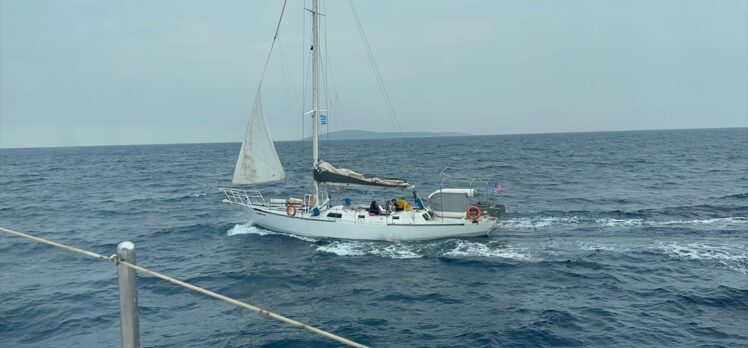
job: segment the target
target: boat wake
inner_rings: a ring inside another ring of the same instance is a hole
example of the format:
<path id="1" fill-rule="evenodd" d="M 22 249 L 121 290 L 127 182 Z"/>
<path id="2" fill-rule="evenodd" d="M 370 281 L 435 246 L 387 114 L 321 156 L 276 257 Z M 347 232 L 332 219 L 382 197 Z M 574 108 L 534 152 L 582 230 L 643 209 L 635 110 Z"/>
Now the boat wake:
<path id="1" fill-rule="evenodd" d="M 463 240 L 449 241 L 455 246 L 452 248 L 444 251 L 442 256 L 449 257 L 478 257 L 497 258 L 510 259 L 524 261 L 538 261 L 531 256 L 529 249 L 509 246 L 505 242 L 497 241 L 491 241 L 487 243 L 474 242 Z"/>
<path id="2" fill-rule="evenodd" d="M 718 228 L 724 228 L 733 227 L 739 225 L 748 225 L 748 217 L 733 217 L 702 219 L 684 220 L 653 220 L 637 218 L 627 219 L 605 218 L 595 218 L 579 216 L 561 217 L 544 217 L 517 218 L 512 218 L 499 221 L 499 228 L 528 229 L 537 229 L 549 227 L 571 225 L 577 226 L 584 225 L 600 227 L 656 226 L 682 226 L 705 225 Z"/>
<path id="3" fill-rule="evenodd" d="M 727 246 L 696 242 L 687 243 L 665 242 L 658 242 L 655 247 L 656 250 L 675 259 L 688 260 L 696 260 L 708 262 L 714 262 L 724 267 L 744 274 L 748 274 L 748 250 L 738 250 Z"/>
<path id="4" fill-rule="evenodd" d="M 319 252 L 334 254 L 340 256 L 364 256 L 369 255 L 397 259 L 405 259 L 420 258 L 425 256 L 416 252 L 410 245 L 402 243 L 373 242 L 361 241 L 334 241 L 328 244 L 316 246 L 316 250 Z"/>
<path id="5" fill-rule="evenodd" d="M 650 240 L 630 240 L 615 242 L 606 242 L 598 240 L 574 241 L 554 240 L 532 241 L 519 241 L 511 244 L 505 240 L 495 239 L 478 239 L 470 240 L 453 238 L 441 240 L 414 242 L 395 242 L 344 240 L 321 240 L 290 234 L 274 232 L 249 223 L 236 225 L 227 231 L 227 236 L 243 235 L 272 236 L 285 236 L 308 242 L 315 252 L 346 257 L 371 256 L 393 259 L 443 258 L 452 259 L 489 259 L 528 262 L 561 261 L 583 257 L 586 252 L 597 252 L 623 254 L 646 253 L 660 254 L 673 259 L 704 263 L 748 275 L 748 249 L 739 246 L 723 245 L 711 242 L 660 241 L 654 243 Z M 717 219 L 681 221 L 664 221 L 659 224 L 686 224 L 745 223 L 744 218 Z M 560 223 L 570 223 L 571 220 L 559 219 Z"/>
<path id="6" fill-rule="evenodd" d="M 317 246 L 316 251 L 341 256 L 376 256 L 397 259 L 408 259 L 428 257 L 467 258 L 496 258 L 529 261 L 534 260 L 526 249 L 511 247 L 500 241 L 490 241 L 486 242 L 457 239 L 448 239 L 444 240 L 420 242 L 400 242 L 396 243 L 361 241 L 334 241 L 328 244 Z"/>

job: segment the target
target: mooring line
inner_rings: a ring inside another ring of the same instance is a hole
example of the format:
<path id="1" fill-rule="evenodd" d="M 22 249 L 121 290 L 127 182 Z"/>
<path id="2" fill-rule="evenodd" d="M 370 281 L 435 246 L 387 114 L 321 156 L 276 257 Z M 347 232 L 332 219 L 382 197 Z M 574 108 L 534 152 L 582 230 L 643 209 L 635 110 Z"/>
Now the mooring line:
<path id="1" fill-rule="evenodd" d="M 311 332 L 324 337 L 352 347 L 367 347 L 367 346 L 312 326 L 264 309 L 220 294 L 185 282 L 177 279 L 128 262 L 122 261 L 114 255 L 110 257 L 49 240 L 6 228 L 0 226 L 0 231 L 16 236 L 21 237 L 93 258 L 108 261 L 112 261 L 148 275 L 161 279 L 211 297 L 243 308 L 251 311 L 280 321 Z"/>

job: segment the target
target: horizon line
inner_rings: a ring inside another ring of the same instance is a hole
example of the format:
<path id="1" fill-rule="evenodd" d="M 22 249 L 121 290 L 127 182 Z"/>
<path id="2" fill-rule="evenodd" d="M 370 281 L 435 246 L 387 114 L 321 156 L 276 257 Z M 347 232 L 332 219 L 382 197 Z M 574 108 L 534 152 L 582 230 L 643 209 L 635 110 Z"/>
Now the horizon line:
<path id="1" fill-rule="evenodd" d="M 677 128 L 643 129 L 613 130 L 589 131 L 569 131 L 547 132 L 508 133 L 498 134 L 474 134 L 464 133 L 464 135 L 446 136 L 435 136 L 435 138 L 442 137 L 469 137 L 492 136 L 527 135 L 571 134 L 598 133 L 631 132 L 662 131 L 702 130 L 731 129 L 737 129 L 744 128 L 748 129 L 748 126 L 736 126 L 734 127 L 719 127 L 697 128 Z M 11 149 L 34 149 L 57 148 L 97 147 L 132 146 L 178 145 L 220 144 L 239 143 L 242 141 L 235 141 L 223 142 L 220 141 L 216 142 L 189 142 L 167 143 L 145 143 L 123 144 L 96 144 L 74 145 L 46 146 L 5 147 L 0 147 L 0 150 Z M 342 131 L 364 131 L 374 133 L 435 133 L 460 133 L 462 132 L 442 131 L 435 131 L 431 132 L 423 131 L 380 132 L 376 131 L 369 131 L 357 129 L 351 130 L 342 130 L 330 132 L 330 133 Z M 308 137 L 303 139 L 287 140 L 273 140 L 274 143 L 281 142 L 292 142 L 307 141 Z M 337 139 L 328 141 L 374 140 L 372 138 L 365 139 Z M 412 137 L 403 139 L 413 139 L 428 138 L 430 137 Z M 379 139 L 394 139 L 392 138 L 376 138 Z"/>

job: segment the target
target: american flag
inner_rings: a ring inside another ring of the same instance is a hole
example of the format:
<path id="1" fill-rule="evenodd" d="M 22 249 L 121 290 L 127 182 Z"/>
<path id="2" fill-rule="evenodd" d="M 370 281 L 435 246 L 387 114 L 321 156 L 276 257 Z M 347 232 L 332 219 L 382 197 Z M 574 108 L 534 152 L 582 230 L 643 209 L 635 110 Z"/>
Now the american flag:
<path id="1" fill-rule="evenodd" d="M 504 191 L 504 189 L 500 183 L 496 182 L 494 185 L 493 189 L 494 193 L 499 193 Z"/>

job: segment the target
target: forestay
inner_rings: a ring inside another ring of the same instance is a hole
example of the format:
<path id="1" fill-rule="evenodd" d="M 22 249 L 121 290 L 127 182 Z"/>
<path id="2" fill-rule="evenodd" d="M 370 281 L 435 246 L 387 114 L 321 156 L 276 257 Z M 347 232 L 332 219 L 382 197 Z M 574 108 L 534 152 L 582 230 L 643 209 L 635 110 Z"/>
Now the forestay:
<path id="1" fill-rule="evenodd" d="M 345 168 L 337 168 L 327 162 L 320 161 L 317 165 L 314 171 L 314 180 L 318 182 L 326 182 L 350 185 L 360 185 L 373 186 L 390 187 L 411 188 L 414 186 L 407 182 L 399 179 L 394 179 L 375 177 L 370 177 Z"/>
<path id="2" fill-rule="evenodd" d="M 258 90 L 251 113 L 250 119 L 247 125 L 245 136 L 236 165 L 232 180 L 232 184 L 255 184 L 285 179 L 286 176 L 272 141 L 267 125 L 262 108 L 261 95 L 261 86 Z"/>

